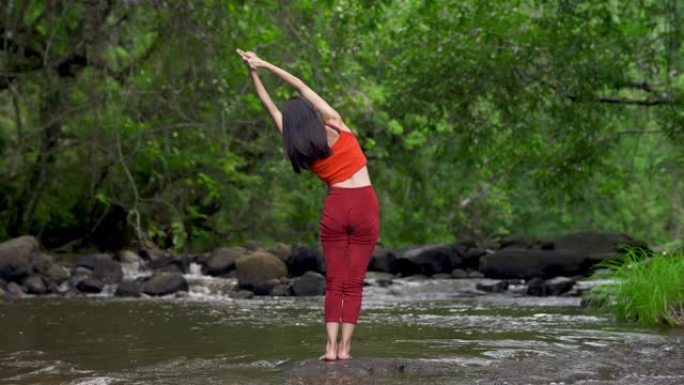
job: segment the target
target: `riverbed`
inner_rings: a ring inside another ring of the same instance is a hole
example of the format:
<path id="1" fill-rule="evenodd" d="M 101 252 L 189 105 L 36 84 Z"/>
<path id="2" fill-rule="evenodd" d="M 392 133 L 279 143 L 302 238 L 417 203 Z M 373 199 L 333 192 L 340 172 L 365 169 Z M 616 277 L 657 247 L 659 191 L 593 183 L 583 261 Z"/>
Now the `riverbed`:
<path id="1" fill-rule="evenodd" d="M 0 301 L 0 384 L 386 384 L 518 384 L 667 385 L 684 384 L 684 331 L 616 323 L 611 315 L 580 307 L 580 297 L 532 297 L 514 293 L 484 294 L 473 289 L 478 279 L 395 279 L 390 286 L 366 286 L 363 307 L 352 348 L 352 360 L 326 363 L 317 361 L 325 342 L 322 314 L 323 297 L 255 297 L 251 299 L 234 299 L 222 294 L 225 287 L 235 284 L 229 279 L 188 276 L 192 288 L 188 294 L 158 298 L 118 298 L 105 294 L 71 297 L 47 296 Z"/>

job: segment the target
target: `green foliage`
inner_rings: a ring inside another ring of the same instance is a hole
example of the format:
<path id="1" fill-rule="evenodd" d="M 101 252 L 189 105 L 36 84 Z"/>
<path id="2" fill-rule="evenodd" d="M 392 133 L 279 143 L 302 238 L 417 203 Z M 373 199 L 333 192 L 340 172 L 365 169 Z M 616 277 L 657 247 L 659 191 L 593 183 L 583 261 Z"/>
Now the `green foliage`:
<path id="1" fill-rule="evenodd" d="M 684 253 L 680 252 L 672 253 L 660 253 L 646 259 L 640 250 L 630 249 L 622 257 L 602 262 L 596 267 L 605 269 L 599 270 L 592 275 L 591 279 L 610 279 L 612 283 L 599 285 L 592 288 L 590 293 L 603 310 L 611 310 L 619 320 L 632 321 L 649 325 L 665 324 L 675 326 L 684 325 L 684 261 Z"/>
<path id="2" fill-rule="evenodd" d="M 295 176 L 284 157 L 280 137 L 254 94 L 236 48 L 250 49 L 299 76 L 336 108 L 360 139 L 368 157 L 371 176 L 381 202 L 381 241 L 391 246 L 518 233 L 532 237 L 578 228 L 601 228 L 626 232 L 658 244 L 684 237 L 684 204 L 680 179 L 684 156 L 684 76 L 681 11 L 661 2 L 578 1 L 574 2 L 417 0 L 274 1 L 113 2 L 46 5 L 37 1 L 4 2 L 0 9 L 7 24 L 2 36 L 23 49 L 1 49 L 0 100 L 0 238 L 35 232 L 52 247 L 80 240 L 88 245 L 94 232 L 120 232 L 121 227 L 109 219 L 117 207 L 129 214 L 124 230 L 145 235 L 163 247 L 193 250 L 250 240 L 316 243 L 324 186 L 312 175 Z M 265 73 L 262 80 L 278 104 L 295 92 Z M 88 59 L 60 67 L 59 63 L 77 57 Z"/>

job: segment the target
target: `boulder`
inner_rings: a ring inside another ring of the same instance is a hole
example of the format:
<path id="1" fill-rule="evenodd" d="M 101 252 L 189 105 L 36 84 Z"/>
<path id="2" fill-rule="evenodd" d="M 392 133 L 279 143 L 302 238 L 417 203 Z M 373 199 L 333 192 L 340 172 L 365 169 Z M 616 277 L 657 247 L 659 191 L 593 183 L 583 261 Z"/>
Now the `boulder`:
<path id="1" fill-rule="evenodd" d="M 468 276 L 466 271 L 462 269 L 458 268 L 454 269 L 453 268 L 451 275 L 454 278 L 467 278 Z"/>
<path id="2" fill-rule="evenodd" d="M 429 246 L 412 247 L 401 249 L 396 252 L 397 256 L 391 265 L 390 272 L 403 276 L 407 276 L 420 274 L 428 276 L 441 273 L 451 273 L 452 269 L 461 265 L 462 261 L 458 248 L 451 245 L 427 245 Z"/>
<path id="3" fill-rule="evenodd" d="M 547 280 L 545 280 L 539 277 L 534 277 L 527 282 L 527 294 L 534 296 L 541 296 L 560 295 L 569 291 L 575 285 L 575 280 L 565 277 L 557 277 Z"/>
<path id="4" fill-rule="evenodd" d="M 65 281 L 69 280 L 69 274 L 68 270 L 64 267 L 58 264 L 53 264 L 46 273 L 46 276 L 52 281 L 58 285 Z"/>
<path id="5" fill-rule="evenodd" d="M 28 294 L 33 294 L 40 295 L 45 294 L 48 290 L 45 282 L 43 278 L 39 274 L 35 274 L 26 278 L 23 282 L 23 286 L 25 287 Z"/>
<path id="6" fill-rule="evenodd" d="M 319 273 L 311 271 L 309 271 L 301 276 L 293 280 L 292 291 L 296 296 L 310 296 L 325 295 L 326 277 Z"/>
<path id="7" fill-rule="evenodd" d="M 78 281 L 76 285 L 77 290 L 84 293 L 100 293 L 104 286 L 104 282 L 99 279 L 92 277 L 86 278 Z"/>
<path id="8" fill-rule="evenodd" d="M 247 253 L 247 249 L 240 247 L 222 247 L 213 250 L 204 265 L 204 272 L 209 275 L 218 276 L 223 274 L 235 268 L 235 261 L 238 257 Z"/>
<path id="9" fill-rule="evenodd" d="M 477 270 L 466 270 L 467 276 L 469 278 L 483 278 L 484 276 L 484 274 Z"/>
<path id="10" fill-rule="evenodd" d="M 120 262 L 125 263 L 133 263 L 140 262 L 140 256 L 134 252 L 130 250 L 119 250 L 115 255 L 115 259 Z"/>
<path id="11" fill-rule="evenodd" d="M 526 240 L 521 236 L 517 235 L 509 235 L 502 238 L 499 242 L 499 248 L 501 249 L 509 247 L 520 248 L 528 248 L 530 242 Z"/>
<path id="12" fill-rule="evenodd" d="M 21 297 L 25 296 L 25 293 L 21 286 L 15 282 L 9 282 L 5 288 L 6 296 L 13 297 Z"/>
<path id="13" fill-rule="evenodd" d="M 291 287 L 289 285 L 281 284 L 279 285 L 278 285 L 272 289 L 270 294 L 273 296 L 290 296 L 292 293 Z"/>
<path id="14" fill-rule="evenodd" d="M 538 277 L 549 278 L 557 276 L 565 276 L 582 275 L 590 271 L 591 267 L 604 259 L 615 255 L 615 253 L 601 254 L 589 254 L 574 250 L 562 249 L 547 250 L 539 249 L 524 249 L 506 248 L 484 256 L 480 258 L 480 270 L 485 276 L 495 278 L 527 278 Z"/>
<path id="15" fill-rule="evenodd" d="M 31 259 L 32 255 L 37 253 L 39 248 L 38 241 L 32 236 L 22 236 L 0 243 L 0 278 L 9 281 L 14 281 L 18 282 L 33 273 L 33 267 Z"/>
<path id="16" fill-rule="evenodd" d="M 268 251 L 275 255 L 279 258 L 286 264 L 287 264 L 291 255 L 292 251 L 292 246 L 282 243 L 277 243 L 271 247 Z"/>
<path id="17" fill-rule="evenodd" d="M 115 292 L 115 296 L 126 297 L 141 297 L 141 286 L 139 282 L 135 280 L 126 279 L 120 282 Z"/>
<path id="18" fill-rule="evenodd" d="M 238 280 L 238 286 L 242 288 L 251 288 L 255 285 L 271 279 L 287 276 L 287 269 L 284 263 L 276 256 L 267 252 L 259 251 L 238 257 L 235 262 Z"/>
<path id="19" fill-rule="evenodd" d="M 504 292 L 508 289 L 509 283 L 504 280 L 498 280 L 494 281 L 484 281 L 476 283 L 476 289 L 487 292 L 498 293 Z"/>
<path id="20" fill-rule="evenodd" d="M 178 291 L 189 291 L 189 287 L 187 282 L 183 275 L 176 273 L 166 273 L 156 272 L 144 282 L 142 286 L 142 291 L 146 294 L 154 296 L 159 296 L 172 294 Z"/>
<path id="21" fill-rule="evenodd" d="M 311 248 L 306 246 L 298 245 L 293 247 L 287 266 L 289 272 L 291 276 L 295 277 L 303 275 L 306 271 L 315 271 L 324 274 L 325 272 L 325 264 L 322 251 L 318 248 Z"/>
<path id="22" fill-rule="evenodd" d="M 382 247 L 384 246 L 376 245 L 371 258 L 368 268 L 369 271 L 374 271 L 390 273 L 390 267 L 394 261 L 396 257 L 392 250 Z"/>
<path id="23" fill-rule="evenodd" d="M 541 241 L 552 244 L 555 249 L 573 250 L 586 257 L 590 257 L 597 254 L 611 254 L 615 255 L 623 251 L 622 246 L 640 247 L 647 250 L 648 246 L 643 242 L 635 239 L 625 234 L 616 232 L 596 230 L 585 230 L 572 232 L 557 236 L 547 238 Z"/>
<path id="24" fill-rule="evenodd" d="M 254 293 L 252 291 L 246 290 L 239 290 L 235 291 L 232 291 L 228 293 L 229 297 L 236 299 L 249 299 L 254 297 Z"/>
<path id="25" fill-rule="evenodd" d="M 246 252 L 262 251 L 263 249 L 260 242 L 256 240 L 248 240 L 244 242 L 243 247 L 248 251 Z"/>
<path id="26" fill-rule="evenodd" d="M 107 284 L 114 284 L 120 282 L 123 277 L 123 272 L 120 263 L 113 260 L 112 256 L 108 254 L 91 254 L 84 257 L 77 263 L 77 267 L 84 267 L 92 270 L 95 277 Z"/>
<path id="27" fill-rule="evenodd" d="M 479 259 L 483 256 L 487 254 L 487 251 L 481 248 L 468 248 L 463 252 L 462 257 L 463 261 L 462 264 L 462 268 L 477 269 L 479 265 Z"/>
<path id="28" fill-rule="evenodd" d="M 166 266 L 155 269 L 155 272 L 166 273 L 171 273 L 184 274 L 184 272 L 175 264 L 171 264 Z"/>
<path id="29" fill-rule="evenodd" d="M 265 281 L 254 284 L 251 287 L 251 289 L 255 295 L 270 295 L 273 289 L 278 286 L 282 284 L 279 278 L 274 278 Z"/>
<path id="30" fill-rule="evenodd" d="M 34 271 L 38 272 L 42 274 L 46 274 L 49 269 L 54 263 L 54 257 L 50 255 L 39 252 L 32 254 L 30 260 L 33 267 Z"/>

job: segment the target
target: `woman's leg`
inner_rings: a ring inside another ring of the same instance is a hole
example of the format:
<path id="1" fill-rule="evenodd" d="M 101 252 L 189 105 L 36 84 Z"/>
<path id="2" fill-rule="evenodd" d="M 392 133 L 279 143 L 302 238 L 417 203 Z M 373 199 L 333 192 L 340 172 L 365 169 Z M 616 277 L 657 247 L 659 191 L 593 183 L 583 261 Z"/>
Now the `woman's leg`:
<path id="1" fill-rule="evenodd" d="M 342 310 L 342 338 L 338 348 L 338 359 L 350 358 L 351 340 L 355 326 L 358 320 L 362 302 L 363 284 L 368 265 L 377 241 L 379 230 L 379 212 L 377 198 L 372 187 L 355 191 L 349 214 L 350 229 L 349 250 L 348 262 L 346 267 L 343 291 L 344 303 Z"/>
<path id="2" fill-rule="evenodd" d="M 319 360 L 337 360 L 337 351 L 338 347 L 337 338 L 340 324 L 337 322 L 326 322 L 327 341 L 325 353 L 319 357 Z"/>

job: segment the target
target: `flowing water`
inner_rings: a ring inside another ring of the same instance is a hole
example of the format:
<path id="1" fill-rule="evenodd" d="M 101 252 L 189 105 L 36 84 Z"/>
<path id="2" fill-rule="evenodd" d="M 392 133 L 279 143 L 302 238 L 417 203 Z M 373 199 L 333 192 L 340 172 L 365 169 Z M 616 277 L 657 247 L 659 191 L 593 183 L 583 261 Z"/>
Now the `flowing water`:
<path id="1" fill-rule="evenodd" d="M 387 287 L 366 286 L 361 318 L 355 334 L 351 361 L 318 362 L 325 340 L 322 318 L 322 297 L 256 297 L 252 299 L 232 299 L 224 294 L 235 284 L 234 280 L 200 276 L 196 270 L 187 276 L 191 290 L 187 295 L 158 298 L 116 298 L 107 293 L 80 297 L 38 297 L 0 301 L 0 384 L 419 384 L 647 384 L 666 385 L 684 384 L 684 331 L 676 329 L 669 330 L 620 325 L 608 315 L 594 313 L 580 307 L 578 297 L 533 298 L 509 293 L 480 295 L 473 289 L 477 280 L 399 279 Z"/>

